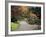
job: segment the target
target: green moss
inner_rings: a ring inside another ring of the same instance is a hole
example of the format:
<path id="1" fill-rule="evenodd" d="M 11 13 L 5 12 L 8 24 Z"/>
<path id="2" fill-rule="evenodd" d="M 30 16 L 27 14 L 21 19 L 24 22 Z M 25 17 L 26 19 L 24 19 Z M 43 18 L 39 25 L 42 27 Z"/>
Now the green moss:
<path id="1" fill-rule="evenodd" d="M 11 22 L 11 31 L 15 31 L 20 25 L 19 23 L 15 23 Z"/>

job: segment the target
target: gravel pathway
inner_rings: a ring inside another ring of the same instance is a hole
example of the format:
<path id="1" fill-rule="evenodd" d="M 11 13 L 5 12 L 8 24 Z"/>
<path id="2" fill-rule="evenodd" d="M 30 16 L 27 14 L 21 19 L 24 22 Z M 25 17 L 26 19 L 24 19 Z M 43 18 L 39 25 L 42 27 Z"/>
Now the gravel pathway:
<path id="1" fill-rule="evenodd" d="M 30 25 L 25 21 L 20 21 L 20 27 L 15 31 L 20 31 L 31 30 L 39 30 L 37 29 L 41 26 L 39 25 Z"/>

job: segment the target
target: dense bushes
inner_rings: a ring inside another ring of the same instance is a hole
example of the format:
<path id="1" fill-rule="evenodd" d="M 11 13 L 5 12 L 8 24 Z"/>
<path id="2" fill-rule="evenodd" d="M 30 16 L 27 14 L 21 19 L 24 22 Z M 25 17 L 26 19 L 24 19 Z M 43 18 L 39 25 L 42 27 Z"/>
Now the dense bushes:
<path id="1" fill-rule="evenodd" d="M 11 18 L 11 22 L 17 22 L 17 20 L 13 15 Z"/>
<path id="2" fill-rule="evenodd" d="M 27 20 L 29 24 L 34 24 L 41 25 L 41 20 L 37 18 L 28 18 Z"/>
<path id="3" fill-rule="evenodd" d="M 41 24 L 41 20 L 36 17 L 32 16 L 33 17 L 29 16 L 31 17 L 22 17 L 22 16 L 18 19 L 15 18 L 17 17 L 12 17 L 11 20 L 11 22 L 17 22 L 18 20 L 21 21 L 19 20 L 24 20 L 24 18 L 27 18 L 27 23 L 32 24 L 39 24 L 40 25 Z"/>
<path id="4" fill-rule="evenodd" d="M 32 24 L 39 24 L 40 26 L 41 22 L 41 8 L 40 7 L 20 7 L 20 8 L 16 6 L 15 5 L 13 9 L 12 7 L 12 13 L 11 22 L 17 22 L 18 20 L 21 21 L 19 20 L 24 20 L 25 17 L 27 19 L 27 23 Z M 21 9 L 23 8 L 23 10 Z M 25 9 L 26 9 L 26 10 L 25 11 Z"/>

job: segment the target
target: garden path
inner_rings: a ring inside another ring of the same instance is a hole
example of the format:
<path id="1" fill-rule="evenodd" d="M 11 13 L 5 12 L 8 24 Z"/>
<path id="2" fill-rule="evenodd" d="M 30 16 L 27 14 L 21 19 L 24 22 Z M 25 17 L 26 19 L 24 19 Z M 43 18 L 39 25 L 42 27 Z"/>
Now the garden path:
<path id="1" fill-rule="evenodd" d="M 39 25 L 30 25 L 25 21 L 19 21 L 20 25 L 20 26 L 17 30 L 17 31 L 21 31 L 32 30 L 36 30 L 41 26 Z"/>

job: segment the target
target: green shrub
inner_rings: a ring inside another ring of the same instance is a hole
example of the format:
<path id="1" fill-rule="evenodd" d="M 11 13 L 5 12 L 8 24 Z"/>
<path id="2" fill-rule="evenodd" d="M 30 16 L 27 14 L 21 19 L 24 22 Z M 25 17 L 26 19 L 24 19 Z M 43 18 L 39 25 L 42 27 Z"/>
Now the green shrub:
<path id="1" fill-rule="evenodd" d="M 20 25 L 19 23 L 15 23 L 11 22 L 11 31 L 15 31 Z"/>
<path id="2" fill-rule="evenodd" d="M 11 18 L 11 22 L 17 22 L 17 21 L 16 17 L 12 16 Z"/>
<path id="3" fill-rule="evenodd" d="M 29 18 L 27 20 L 29 24 L 39 24 L 40 25 L 41 24 L 41 20 L 36 17 L 33 18 L 33 17 Z"/>

